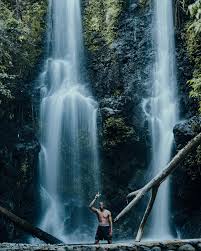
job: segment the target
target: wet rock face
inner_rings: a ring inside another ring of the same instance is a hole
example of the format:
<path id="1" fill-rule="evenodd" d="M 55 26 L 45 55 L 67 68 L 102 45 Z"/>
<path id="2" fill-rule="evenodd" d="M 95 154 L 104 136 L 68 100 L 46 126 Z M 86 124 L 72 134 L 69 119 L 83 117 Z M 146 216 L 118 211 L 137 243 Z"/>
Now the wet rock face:
<path id="1" fill-rule="evenodd" d="M 43 46 L 42 39 L 45 29 L 45 13 L 47 1 L 26 1 L 20 4 L 15 1 L 1 1 L 4 6 L 1 11 L 2 16 L 9 16 L 8 21 L 10 29 L 4 28 L 6 33 L 2 35 L 3 40 L 7 41 L 3 49 L 5 54 L 9 56 L 9 60 L 4 60 L 0 59 L 1 63 L 5 66 L 5 75 L 13 74 L 12 81 L 4 79 L 6 84 L 12 94 L 12 98 L 8 99 L 1 99 L 0 110 L 0 205 L 15 213 L 15 214 L 32 222 L 37 218 L 38 201 L 37 180 L 37 175 L 38 154 L 40 149 L 36 134 L 38 130 L 38 123 L 36 113 L 38 107 L 39 97 L 34 93 L 35 85 L 33 80 L 37 75 L 40 68 L 39 62 L 42 56 Z M 25 241 L 25 233 L 21 232 L 10 222 L 0 215 L 0 241 Z M 19 4 L 21 13 L 24 15 L 21 20 L 15 15 L 17 7 L 16 4 Z M 0 67 L 2 77 L 2 70 L 4 67 Z M 32 28 L 35 24 L 37 28 Z"/>
<path id="2" fill-rule="evenodd" d="M 190 119 L 182 121 L 175 126 L 174 129 L 174 135 L 176 143 L 178 148 L 183 146 L 190 140 L 194 137 L 196 136 L 196 135 L 199 131 L 201 123 L 201 117 L 199 116 L 194 116 L 190 118 Z"/>
<path id="3" fill-rule="evenodd" d="M 187 29 L 188 30 L 191 23 L 191 19 L 190 14 L 188 10 L 188 6 L 196 1 L 194 0 L 185 0 L 183 3 L 178 1 L 174 0 L 173 5 L 175 17 L 175 31 L 176 53 L 177 77 L 178 84 L 179 100 L 181 117 L 189 118 L 197 114 L 198 108 L 198 104 L 196 99 L 192 98 L 189 94 L 191 90 L 189 83 L 187 82 L 193 78 L 193 73 L 195 70 L 195 65 L 190 58 L 190 54 L 188 51 L 188 43 L 187 39 L 188 35 Z M 196 55 L 194 55 L 196 60 Z"/>
<path id="4" fill-rule="evenodd" d="M 136 189 L 143 183 L 145 171 L 148 165 L 149 160 L 150 144 L 148 125 L 142 106 L 143 101 L 149 94 L 151 83 L 151 63 L 153 59 L 152 36 L 152 15 L 150 1 L 136 1 L 128 1 L 123 7 L 118 20 L 118 26 L 116 30 L 116 36 L 111 43 L 106 43 L 104 37 L 94 31 L 93 44 L 97 45 L 94 50 L 88 43 L 86 36 L 85 37 L 85 45 L 87 60 L 86 64 L 89 78 L 91 85 L 93 94 L 99 103 L 99 119 L 100 145 L 101 175 L 103 187 L 103 192 L 108 206 L 115 215 L 125 204 L 125 195 L 129 190 Z M 134 218 L 138 222 L 141 213 L 138 209 Z M 84 21 L 88 18 L 84 8 L 83 15 Z M 84 35 L 88 32 L 84 30 Z M 125 232 L 125 237 L 129 234 Z"/>
<path id="5" fill-rule="evenodd" d="M 24 90 L 23 94 L 15 97 L 15 103 L 4 107 L 4 112 L 6 115 L 12 112 L 12 116 L 8 119 L 4 117 L 1 118 L 0 129 L 0 205 L 15 213 L 17 215 L 34 223 L 34 219 L 37 219 L 37 215 L 39 204 L 38 200 L 39 196 L 38 197 L 39 192 L 36 185 L 38 177 L 38 156 L 40 148 L 36 135 L 36 118 L 33 112 L 31 90 L 30 88 L 25 92 Z M 26 241 L 25 234 L 18 229 L 10 222 L 6 219 L 0 216 L 0 242 L 5 241 L 11 242 Z"/>
<path id="6" fill-rule="evenodd" d="M 201 189 L 201 174 L 200 170 L 201 162 L 201 147 L 198 147 L 195 151 L 188 155 L 182 164 L 178 168 L 172 177 L 173 205 L 174 216 L 174 220 L 176 224 L 177 231 L 180 235 L 181 238 L 195 238 L 201 236 L 201 228 L 199 223 L 201 219 L 200 211 L 201 207 L 201 203 L 198 197 L 199 192 Z M 201 130 L 201 116 L 195 116 L 190 119 L 183 121 L 177 124 L 174 129 L 175 139 L 178 150 L 184 147 L 187 143 L 190 140 L 198 134 Z"/>
<path id="7" fill-rule="evenodd" d="M 37 140 L 34 134 L 34 130 L 26 120 L 26 126 L 21 127 L 13 126 L 10 128 L 9 132 L 13 137 L 8 140 L 4 139 L 1 141 L 0 152 L 0 204 L 13 212 L 17 215 L 30 221 L 34 219 L 37 214 L 37 202 L 38 192 L 36 187 L 37 177 L 37 169 L 38 155 L 40 148 Z M 7 241 L 12 242 L 18 239 L 22 240 L 24 234 L 16 229 L 12 223 L 0 216 L 0 241 Z M 5 131 L 9 124 L 3 123 L 4 129 Z"/>
<path id="8" fill-rule="evenodd" d="M 183 32 L 184 26 L 183 29 L 181 28 L 176 29 L 176 56 L 177 74 L 178 88 L 180 109 L 180 113 L 182 117 L 188 117 L 192 116 L 196 114 L 197 106 L 192 98 L 189 97 L 190 88 L 188 84 L 187 83 L 188 80 L 192 78 L 193 67 L 191 63 L 190 62 L 185 45 L 185 40 L 183 36 Z"/>
<path id="9" fill-rule="evenodd" d="M 177 74 L 180 103 L 181 118 L 184 120 L 177 124 L 174 129 L 174 133 L 177 151 L 186 145 L 186 143 L 194 137 L 197 133 L 201 131 L 200 127 L 201 123 L 200 117 L 196 116 L 198 109 L 197 101 L 188 95 L 191 90 L 189 84 L 186 82 L 193 78 L 193 72 L 195 67 L 190 59 L 190 55 L 188 52 L 187 35 L 187 31 L 191 25 L 189 12 L 187 10 L 189 5 L 195 2 L 194 0 L 186 0 L 184 4 L 184 8 L 181 8 L 181 4 L 177 0 L 174 5 L 175 11 L 176 50 L 177 66 Z M 201 235 L 201 231 L 200 224 L 197 223 L 201 220 L 200 214 L 201 204 L 197 197 L 201 187 L 201 176 L 200 169 L 201 163 L 200 159 L 201 153 L 201 148 L 199 147 L 195 151 L 190 154 L 178 168 L 172 177 L 172 196 L 173 200 L 172 205 L 173 218 L 176 225 L 176 230 L 181 238 L 195 238 Z"/>

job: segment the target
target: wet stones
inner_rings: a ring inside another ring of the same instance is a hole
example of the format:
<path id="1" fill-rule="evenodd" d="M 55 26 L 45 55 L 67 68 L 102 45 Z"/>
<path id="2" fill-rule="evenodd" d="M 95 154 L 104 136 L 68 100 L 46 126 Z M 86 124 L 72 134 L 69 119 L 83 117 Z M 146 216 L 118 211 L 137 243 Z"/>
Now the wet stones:
<path id="1" fill-rule="evenodd" d="M 161 248 L 159 247 L 154 247 L 150 250 L 153 251 L 161 251 Z"/>
<path id="2" fill-rule="evenodd" d="M 184 245 L 180 247 L 179 247 L 178 251 L 195 251 L 196 250 L 193 246 L 189 244 L 186 244 Z"/>
<path id="3" fill-rule="evenodd" d="M 46 251 L 101 251 L 200 251 L 201 249 L 201 239 L 197 239 L 192 240 L 179 240 L 175 241 L 155 242 L 148 242 L 118 243 L 109 245 L 105 244 L 97 245 L 88 244 L 84 245 L 48 245 L 44 244 L 36 245 L 22 244 L 8 243 L 4 243 L 0 244 L 0 251 L 13 251 L 11 250 L 20 251 L 25 251 L 23 250 L 30 251 Z"/>
<path id="4" fill-rule="evenodd" d="M 197 250 L 200 251 L 201 251 L 201 243 L 198 243 L 197 246 Z"/>

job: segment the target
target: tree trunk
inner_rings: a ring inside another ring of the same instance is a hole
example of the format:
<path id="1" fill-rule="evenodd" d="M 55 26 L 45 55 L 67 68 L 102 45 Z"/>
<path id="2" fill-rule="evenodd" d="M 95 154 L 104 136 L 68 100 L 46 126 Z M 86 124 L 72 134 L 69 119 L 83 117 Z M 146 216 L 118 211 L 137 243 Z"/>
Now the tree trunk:
<path id="1" fill-rule="evenodd" d="M 11 221 L 17 226 L 26 232 L 27 232 L 38 238 L 46 243 L 51 244 L 55 244 L 64 243 L 55 237 L 51 235 L 46 232 L 45 232 L 40 229 L 35 227 L 28 222 L 23 219 L 22 219 L 6 209 L 0 206 L 0 214 L 1 214 L 7 218 Z"/>
<path id="2" fill-rule="evenodd" d="M 137 196 L 117 215 L 117 216 L 114 221 L 118 221 L 122 216 L 129 212 L 132 207 L 135 206 L 142 197 L 155 186 L 159 186 L 178 166 L 187 156 L 190 153 L 198 146 L 201 144 L 201 133 L 200 133 L 190 141 L 184 148 L 179 151 L 164 169 L 142 188 L 139 190 L 135 192 L 130 193 L 127 197 Z"/>
<path id="3" fill-rule="evenodd" d="M 152 209 L 153 205 L 155 201 L 156 196 L 158 191 L 159 186 L 156 186 L 152 188 L 152 190 L 151 197 L 149 201 L 144 215 L 140 225 L 138 231 L 136 238 L 136 240 L 138 243 L 141 239 L 144 231 L 144 227 L 146 223 Z"/>

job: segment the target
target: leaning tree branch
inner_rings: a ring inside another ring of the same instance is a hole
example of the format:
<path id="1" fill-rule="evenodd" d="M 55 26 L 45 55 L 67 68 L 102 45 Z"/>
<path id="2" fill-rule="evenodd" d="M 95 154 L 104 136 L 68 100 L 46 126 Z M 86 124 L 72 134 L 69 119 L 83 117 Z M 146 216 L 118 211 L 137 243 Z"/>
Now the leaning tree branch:
<path id="1" fill-rule="evenodd" d="M 137 190 L 128 194 L 127 197 L 127 199 L 133 197 L 134 197 L 142 190 L 140 189 L 138 190 Z"/>
<path id="2" fill-rule="evenodd" d="M 160 186 L 160 185 L 178 166 L 186 157 L 189 154 L 196 148 L 201 144 L 201 133 L 200 133 L 195 137 L 182 149 L 178 152 L 165 168 L 141 189 L 134 192 L 130 194 L 131 196 L 127 195 L 132 198 L 132 194 L 136 197 L 117 215 L 117 216 L 114 221 L 115 222 L 117 221 L 123 216 L 131 210 L 131 208 L 135 206 L 144 195 L 154 187 L 156 186 Z"/>
<path id="3" fill-rule="evenodd" d="M 22 219 L 6 209 L 0 206 L 0 214 L 1 214 L 7 218 L 11 221 L 17 226 L 26 232 L 27 232 L 38 238 L 46 243 L 51 244 L 59 244 L 63 243 L 62 241 L 42 230 L 33 226 L 33 225 L 26 221 L 27 220 Z"/>

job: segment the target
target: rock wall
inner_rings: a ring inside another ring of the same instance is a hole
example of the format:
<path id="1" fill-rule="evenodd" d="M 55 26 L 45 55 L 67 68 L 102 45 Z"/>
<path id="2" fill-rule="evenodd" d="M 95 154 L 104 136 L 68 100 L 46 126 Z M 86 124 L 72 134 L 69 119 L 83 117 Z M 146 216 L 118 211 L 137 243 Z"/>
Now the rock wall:
<path id="1" fill-rule="evenodd" d="M 152 36 L 152 10 L 150 1 L 142 1 L 138 0 L 130 1 L 86 1 L 83 7 L 84 39 L 87 59 L 86 64 L 86 68 L 89 76 L 88 80 L 91 86 L 93 94 L 99 103 L 99 129 L 101 170 L 102 188 L 103 198 L 106 202 L 107 207 L 111 209 L 114 215 L 126 204 L 125 195 L 131 190 L 139 188 L 145 180 L 144 176 L 149 162 L 150 142 L 148 123 L 144 114 L 142 105 L 143 99 L 149 96 L 151 63 L 153 59 Z M 134 213 L 132 224 L 137 224 L 142 213 L 140 207 Z M 132 236 L 133 233 L 127 221 L 126 226 L 126 231 L 119 230 L 119 234 L 124 232 L 125 237 Z"/>
<path id="2" fill-rule="evenodd" d="M 199 147 L 193 152 L 192 152 L 178 168 L 172 177 L 173 203 L 174 221 L 180 238 L 196 238 L 200 236 L 201 232 L 201 228 L 199 223 L 201 219 L 200 211 L 201 207 L 201 203 L 198 198 L 198 194 L 201 189 L 201 174 L 200 170 L 201 164 L 201 147 Z M 185 146 L 187 142 L 197 135 L 201 130 L 201 117 L 194 116 L 191 119 L 182 121 L 175 126 L 174 131 L 177 148 L 178 150 Z"/>
<path id="3" fill-rule="evenodd" d="M 151 76 L 153 56 L 152 35 L 152 0 L 82 0 L 84 38 L 86 57 L 86 82 L 88 82 L 94 96 L 99 103 L 99 116 L 100 164 L 102 184 L 102 191 L 108 208 L 116 215 L 126 205 L 125 196 L 129 191 L 138 189 L 145 181 L 150 158 L 151 147 L 150 142 L 150 133 L 147 120 L 143 111 L 143 99 L 150 95 Z M 45 26 L 45 16 L 47 4 L 45 0 L 29 0 L 16 7 L 17 1 L 0 1 L 1 10 L 0 17 L 4 24 L 0 29 L 0 41 L 4 48 L 0 54 L 0 160 L 0 203 L 20 216 L 30 220 L 37 218 L 38 201 L 37 178 L 37 161 L 40 148 L 36 136 L 38 132 L 38 116 L 37 112 L 39 99 L 34 89 L 33 79 L 37 76 L 42 52 Z M 175 1 L 175 21 L 177 62 L 181 115 L 186 120 L 176 125 L 174 130 L 177 148 L 178 150 L 199 131 L 201 122 L 198 116 L 198 100 L 194 97 L 189 97 L 191 87 L 186 82 L 192 79 L 196 65 L 189 54 L 187 36 L 187 27 L 193 22 L 187 12 L 188 5 L 194 3 L 194 0 Z M 189 157 L 173 176 L 172 183 L 173 191 L 173 219 L 176 231 L 183 237 L 199 237 L 201 233 L 199 225 L 201 206 L 196 194 L 201 190 L 200 155 L 199 149 Z M 143 212 L 144 201 L 119 225 L 115 225 L 114 234 L 116 238 L 131 238 L 136 231 Z M 23 240 L 24 234 L 17 230 L 3 218 L 0 216 L 0 241 L 16 241 Z M 200 250 L 197 245 L 192 244 L 194 250 Z M 178 246 L 164 248 L 176 250 Z"/>
<path id="4" fill-rule="evenodd" d="M 177 63 L 179 92 L 180 98 L 181 122 L 175 125 L 174 132 L 176 145 L 176 149 L 178 150 L 185 146 L 186 143 L 201 131 L 201 122 L 198 110 L 199 106 L 198 101 L 199 90 L 197 89 L 197 95 L 191 96 L 192 88 L 192 84 L 190 84 L 193 78 L 197 79 L 196 72 L 199 73 L 199 69 L 198 62 L 200 62 L 200 56 L 198 52 L 200 34 L 195 35 L 192 28 L 196 20 L 194 16 L 190 15 L 189 5 L 198 2 L 193 0 L 186 0 L 182 3 L 178 1 L 175 1 L 175 18 Z M 198 223 L 201 219 L 200 218 L 201 203 L 197 198 L 197 194 L 201 187 L 201 175 L 200 170 L 201 162 L 200 158 L 201 154 L 200 146 L 195 152 L 191 153 L 172 176 L 172 217 L 175 224 L 176 231 L 181 238 L 194 238 L 199 237 L 201 233 L 201 229 Z"/>
<path id="5" fill-rule="evenodd" d="M 178 89 L 180 101 L 180 112 L 182 118 L 188 118 L 197 114 L 198 112 L 198 102 L 195 98 L 190 96 L 191 88 L 190 84 L 188 83 L 193 77 L 193 73 L 195 69 L 195 64 L 193 59 L 192 61 L 192 55 L 190 55 L 190 46 L 188 39 L 189 35 L 188 30 L 192 22 L 188 8 L 191 4 L 195 2 L 195 0 L 186 0 L 182 2 L 174 0 L 175 22 L 175 29 L 176 51 L 177 75 L 178 85 Z M 196 56 L 194 52 L 194 59 L 196 59 Z"/>
<path id="6" fill-rule="evenodd" d="M 23 218 L 33 221 L 34 217 L 37 213 L 38 204 L 37 200 L 38 196 L 37 184 L 37 171 L 38 153 L 40 149 L 36 136 L 38 124 L 36 120 L 35 108 L 33 104 L 35 99 L 34 92 L 35 85 L 33 81 L 38 71 L 39 64 L 43 49 L 42 41 L 45 28 L 45 17 L 47 4 L 46 0 L 35 1 L 29 0 L 25 2 L 17 1 L 0 1 L 1 12 L 0 17 L 1 21 L 0 34 L 1 51 L 0 56 L 0 137 L 0 204 Z M 0 216 L 0 241 L 16 241 L 23 239 L 24 234 L 18 230 L 9 222 Z"/>
<path id="7" fill-rule="evenodd" d="M 149 155 L 151 151 L 150 142 L 150 131 L 142 107 L 143 101 L 149 94 L 152 85 L 151 76 L 153 56 L 152 33 L 152 21 L 153 1 L 141 1 L 136 0 L 123 2 L 119 1 L 93 1 L 85 0 L 83 6 L 83 15 L 85 46 L 87 58 L 86 66 L 89 76 L 88 80 L 91 84 L 93 93 L 100 105 L 100 116 L 99 121 L 101 162 L 103 193 L 108 206 L 115 215 L 125 204 L 125 194 L 131 190 L 137 190 L 145 181 L 147 168 L 150 160 Z M 201 205 L 196 200 L 196 190 L 200 189 L 199 148 L 197 153 L 191 155 L 190 160 L 186 160 L 182 169 L 174 174 L 172 180 L 172 222 L 175 226 L 175 232 L 184 237 L 199 237 L 200 230 L 196 232 L 198 215 Z M 197 2 L 193 0 L 175 1 L 173 6 L 175 13 L 175 31 L 178 87 L 180 110 L 180 118 L 189 120 L 194 115 L 198 116 L 198 99 L 189 95 L 192 89 L 188 81 L 192 79 L 195 71 L 195 62 L 199 62 L 199 53 L 195 54 L 196 59 L 192 59 L 191 51 L 188 33 L 193 21 L 188 11 L 188 5 Z M 181 124 L 175 127 L 176 150 L 180 150 L 195 133 L 191 132 L 191 137 L 186 137 L 186 131 L 180 128 Z M 132 215 L 128 217 L 136 227 L 142 214 L 143 203 L 133 211 Z M 123 227 L 118 228 L 120 236 L 123 231 L 126 237 L 132 235 L 131 224 L 128 219 L 124 219 Z M 190 217 L 195 214 L 194 220 L 190 224 Z M 190 124 L 195 118 L 184 123 Z"/>

